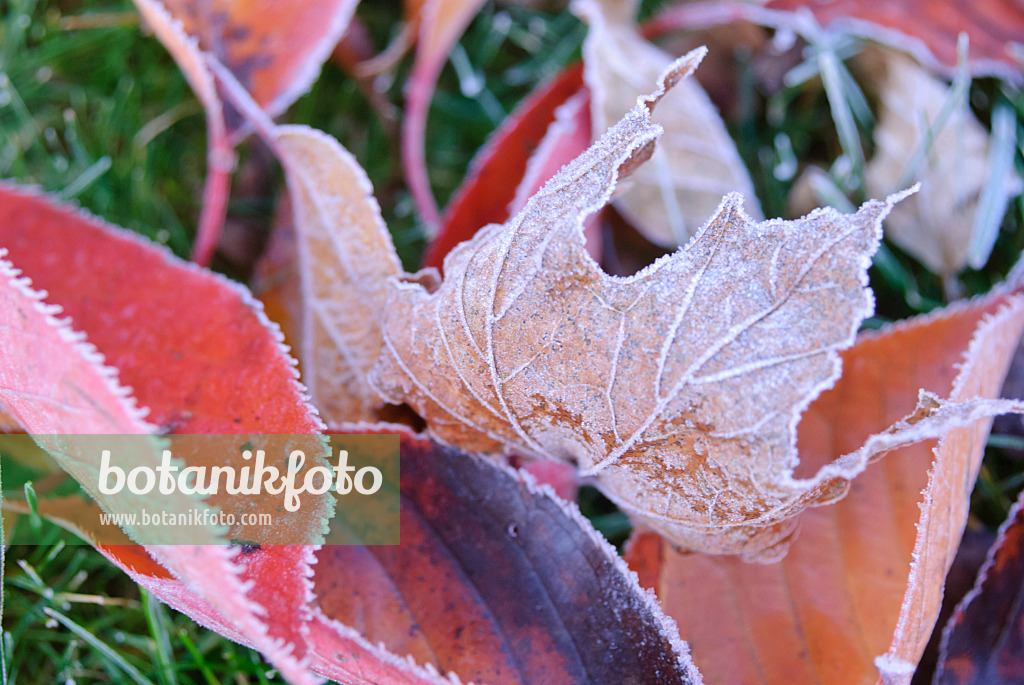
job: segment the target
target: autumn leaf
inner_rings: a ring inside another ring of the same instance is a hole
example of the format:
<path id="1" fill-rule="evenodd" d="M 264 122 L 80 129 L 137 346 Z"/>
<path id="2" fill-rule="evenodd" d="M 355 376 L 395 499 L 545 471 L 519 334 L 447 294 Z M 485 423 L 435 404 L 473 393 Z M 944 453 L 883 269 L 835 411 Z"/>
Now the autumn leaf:
<path id="1" fill-rule="evenodd" d="M 403 272 L 369 180 L 356 159 L 333 138 L 317 130 L 297 125 L 275 126 L 222 64 L 211 58 L 208 65 L 231 100 L 274 151 L 284 167 L 293 211 L 297 251 L 297 269 L 301 287 L 301 331 L 297 340 L 305 383 L 317 408 L 328 422 L 373 420 L 381 399 L 367 384 L 366 377 L 381 353 L 380 315 L 387 301 L 386 280 Z"/>
<path id="2" fill-rule="evenodd" d="M 919 193 L 894 209 L 886 224 L 887 236 L 934 272 L 948 277 L 959 272 L 967 265 L 978 269 L 987 261 L 1009 199 L 1020 191 L 1021 185 L 1009 156 L 1006 164 L 990 164 L 995 145 L 1006 145 L 993 140 L 967 107 L 967 101 L 951 108 L 948 117 L 942 117 L 952 95 L 948 87 L 909 59 L 893 52 L 885 52 L 883 58 L 884 77 L 880 87 L 881 111 L 874 135 L 877 150 L 866 170 L 867 192 L 874 194 L 893 192 L 908 181 L 920 180 L 922 185 Z M 979 207 L 985 188 L 996 181 L 1002 190 L 993 201 L 992 221 L 978 222 Z"/>
<path id="3" fill-rule="evenodd" d="M 561 679 L 613 683 L 699 683 L 699 678 L 673 628 L 611 548 L 574 509 L 523 474 L 416 437 L 398 426 L 354 426 L 355 431 L 402 432 L 402 546 L 390 547 L 267 545 L 246 551 L 224 545 L 148 546 L 152 556 L 96 532 L 97 508 L 82 500 L 47 501 L 39 511 L 84 535 L 134 579 L 167 603 L 235 640 L 259 648 L 292 683 L 315 683 L 311 670 L 343 681 L 433 684 L 451 681 L 438 674 L 456 668 L 461 676 L 497 683 L 546 683 Z M 133 402 L 148 406 L 150 418 L 166 429 L 231 433 L 262 425 L 272 432 L 319 429 L 273 332 L 243 289 L 181 262 L 137 238 L 30 193 L 6 187 L 0 202 L 0 241 L 63 309 L 105 356 L 106 369 L 68 322 L 56 322 L 23 280 L 4 278 L 0 299 L 7 364 L 1 365 L 5 405 L 31 430 L 153 432 Z M 31 249 L 41 242 L 54 247 L 46 251 Z M 324 513 L 304 500 L 312 515 Z"/>
<path id="4" fill-rule="evenodd" d="M 31 434 L 141 434 L 176 431 L 183 433 L 318 433 L 322 425 L 305 401 L 291 364 L 256 302 L 243 289 L 214 274 L 201 272 L 136 237 L 69 208 L 56 206 L 35 193 L 6 184 L 0 187 L 0 244 L 23 275 L 15 279 L 9 265 L 4 276 L 4 405 Z M 302 546 L 274 545 L 271 553 L 241 561 L 237 546 L 197 544 L 210 539 L 202 538 L 185 545 L 151 545 L 148 550 L 181 581 L 198 589 L 199 596 L 240 631 L 295 683 L 310 683 L 296 623 L 266 621 L 265 616 L 303 609 L 310 556 Z M 333 501 L 321 497 L 310 500 L 302 513 L 310 542 L 315 542 Z M 97 468 L 81 457 L 68 465 Z M 58 305 L 71 322 L 53 318 Z M 159 464 L 156 445 L 147 457 Z M 268 582 L 275 577 L 292 578 L 290 583 Z M 148 410 L 144 421 L 138 404 Z M 82 477 L 87 486 L 97 479 Z M 104 552 L 116 556 L 117 547 Z"/>
<path id="5" fill-rule="evenodd" d="M 962 685 L 969 684 L 1009 685 L 1024 679 L 1024 607 L 1021 602 L 1021 580 L 1024 575 L 1024 493 L 1010 511 L 980 571 L 974 589 L 966 595 L 943 632 L 939 665 L 933 682 L 937 685 Z"/>
<path id="6" fill-rule="evenodd" d="M 422 218 L 429 238 L 436 235 L 439 227 L 440 215 L 430 184 L 424 149 L 427 117 L 431 98 L 439 76 L 450 51 L 483 3 L 483 0 L 424 0 L 407 4 L 407 9 L 414 12 L 418 22 L 417 49 L 405 96 L 406 105 L 402 121 L 402 162 L 409 188 Z"/>
<path id="7" fill-rule="evenodd" d="M 291 6 L 270 0 L 160 0 L 167 11 L 187 35 L 196 39 L 200 50 L 213 55 L 232 72 L 268 116 L 277 116 L 309 89 L 319 74 L 320 68 L 333 51 L 353 14 L 358 0 L 318 0 Z M 230 110 L 227 114 L 228 131 L 236 138 L 245 121 Z"/>
<path id="8" fill-rule="evenodd" d="M 437 674 L 451 672 L 464 679 L 497 684 L 567 682 L 668 684 L 701 682 L 674 630 L 612 549 L 571 506 L 535 486 L 528 477 L 473 456 L 439 446 L 403 431 L 401 449 L 405 462 L 402 479 L 403 544 L 395 547 L 325 546 L 316 552 L 311 600 L 312 614 L 303 628 L 312 669 L 336 680 L 395 684 L 452 683 Z M 211 604 L 147 558 L 139 560 L 127 546 L 99 548 L 143 586 L 198 621 L 245 644 L 251 640 Z M 99 529 L 99 508 L 76 496 L 39 500 L 38 513 L 92 542 L 111 533 Z M 277 621 L 298 621 L 298 615 L 276 614 Z M 266 547 L 247 556 L 267 554 Z M 396 430 L 379 424 L 374 430 Z"/>
<path id="9" fill-rule="evenodd" d="M 797 20 L 801 12 L 810 11 L 818 22 L 827 28 L 863 36 L 911 53 L 921 62 L 949 76 L 954 74 L 958 60 L 956 38 L 963 31 L 970 40 L 969 69 L 977 76 L 994 76 L 1018 83 L 1024 78 L 1020 69 L 1019 35 L 1024 34 L 1024 12 L 1019 4 L 1010 0 L 974 0 L 965 4 L 949 0 L 900 0 L 896 2 L 877 3 L 860 0 L 768 0 L 766 7 Z M 772 24 L 783 24 L 788 20 L 784 17 L 772 20 Z"/>
<path id="10" fill-rule="evenodd" d="M 988 426 L 984 423 L 954 430 L 940 442 L 905 446 L 872 465 L 852 483 L 849 495 L 836 505 L 811 509 L 800 516 L 800 534 L 786 558 L 773 565 L 751 565 L 730 557 L 676 553 L 671 544 L 650 533 L 633 537 L 625 556 L 645 585 L 655 590 L 693 649 L 695 660 L 709 682 L 854 684 L 875 682 L 882 674 L 884 682 L 906 682 L 920 657 L 939 612 L 944 581 L 965 525 L 970 492 L 980 463 Z M 865 334 L 842 357 L 846 374 L 809 406 L 799 424 L 800 471 L 811 472 L 837 453 L 849 451 L 915 407 L 919 387 L 953 397 L 996 396 L 1024 325 L 1024 298 L 1004 287 L 984 298 Z"/>
<path id="11" fill-rule="evenodd" d="M 458 674 L 463 680 L 490 684 L 582 682 L 603 683 L 698 683 L 701 677 L 690 667 L 685 646 L 675 640 L 674 626 L 661 623 L 661 610 L 642 593 L 614 550 L 580 516 L 575 507 L 536 487 L 528 477 L 480 458 L 407 436 L 402 443 L 402 546 L 392 547 L 327 546 L 318 552 L 314 578 L 317 606 L 327 621 L 354 627 L 372 644 L 381 642 L 398 655 L 410 655 L 419 663 Z"/>
<path id="12" fill-rule="evenodd" d="M 211 3 L 192 0 L 136 0 L 135 4 L 146 23 L 175 60 L 205 108 L 208 134 L 207 175 L 193 258 L 197 263 L 208 264 L 213 255 L 225 216 L 232 172 L 235 164 L 234 147 L 246 132 L 237 112 L 224 106 L 202 54 L 209 51 L 228 66 L 270 116 L 276 116 L 310 87 L 339 39 L 354 11 L 358 0 L 320 0 L 304 3 L 297 8 L 266 0 L 215 0 Z"/>
<path id="13" fill-rule="evenodd" d="M 512 452 L 578 464 L 621 507 L 687 547 L 758 556 L 774 546 L 781 552 L 793 527 L 785 521 L 816 498 L 835 498 L 835 484 L 785 482 L 795 460 L 793 426 L 803 407 L 837 375 L 836 350 L 851 344 L 859 321 L 871 309 L 863 272 L 878 240 L 879 223 L 892 204 L 873 201 L 849 218 L 827 209 L 801 221 L 754 224 L 743 214 L 738 196 L 731 196 L 687 248 L 626 280 L 605 276 L 585 253 L 579 229 L 585 216 L 605 204 L 621 168 L 648 150 L 659 131 L 648 113 L 666 89 L 694 69 L 702 54 L 695 51 L 672 66 L 653 95 L 645 99 L 586 153 L 564 169 L 504 227 L 491 226 L 447 256 L 445 283 L 433 294 L 411 280 L 394 283 L 384 326 L 386 351 L 371 380 L 388 400 L 414 405 L 441 439 L 480 452 Z"/>
<path id="14" fill-rule="evenodd" d="M 725 194 L 736 191 L 744 196 L 745 211 L 760 220 L 761 214 L 750 177 L 714 105 L 695 79 L 686 79 L 667 93 L 651 119 L 665 129 L 650 161 L 624 181 L 614 199 L 616 207 L 644 236 L 659 245 L 672 247 L 684 244 L 714 212 Z M 636 100 L 672 62 L 671 56 L 641 36 L 634 20 L 638 3 L 632 0 L 577 0 L 572 7 L 590 26 L 584 46 L 585 80 L 591 92 L 591 109 L 594 131 L 602 132 L 632 108 Z"/>

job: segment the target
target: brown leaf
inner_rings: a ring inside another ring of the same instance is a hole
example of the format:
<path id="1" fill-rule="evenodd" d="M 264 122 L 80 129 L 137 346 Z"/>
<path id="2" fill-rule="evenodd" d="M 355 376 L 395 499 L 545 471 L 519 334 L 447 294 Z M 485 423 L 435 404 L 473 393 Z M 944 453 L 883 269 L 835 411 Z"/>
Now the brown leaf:
<path id="1" fill-rule="evenodd" d="M 411 279 L 394 282 L 384 325 L 385 353 L 370 379 L 391 402 L 407 402 L 425 416 L 435 436 L 475 452 L 505 451 L 578 464 L 620 507 L 687 547 L 763 558 L 782 553 L 794 526 L 789 519 L 808 505 L 842 495 L 843 480 L 857 474 L 872 451 L 862 452 L 809 480 L 794 480 L 796 421 L 805 406 L 838 375 L 838 350 L 852 344 L 859 321 L 871 310 L 865 271 L 879 238 L 880 222 L 894 202 L 869 202 L 855 216 L 824 209 L 796 222 L 751 223 L 733 194 L 687 247 L 630 278 L 607 277 L 585 252 L 581 235 L 582 220 L 606 202 L 621 170 L 649 150 L 659 130 L 650 120 L 649 107 L 697 65 L 699 50 L 676 62 L 651 94 L 586 153 L 564 168 L 507 225 L 489 227 L 448 255 L 446 282 L 433 294 Z"/>
<path id="2" fill-rule="evenodd" d="M 1003 525 L 972 590 L 959 606 L 943 634 L 940 662 L 934 681 L 938 685 L 982 684 L 1007 685 L 1024 682 L 1024 582 L 1024 494 L 1022 493 Z"/>
<path id="3" fill-rule="evenodd" d="M 963 530 L 969 493 L 980 461 L 987 426 L 982 423 L 968 429 L 955 429 L 933 454 L 933 442 L 904 447 L 871 466 L 852 483 L 849 497 L 833 506 L 810 509 L 800 517 L 800 534 L 786 558 L 774 565 L 750 565 L 733 558 L 677 553 L 669 543 L 649 534 L 634 538 L 625 556 L 645 586 L 655 589 L 670 615 L 674 616 L 708 682 L 853 684 L 874 682 L 880 674 L 873 661 L 889 648 L 889 656 L 877 663 L 893 682 L 900 682 L 918 661 L 939 610 L 943 581 Z M 983 299 L 867 334 L 843 354 L 844 376 L 809 406 L 799 425 L 800 471 L 812 471 L 838 452 L 846 452 L 914 408 L 918 387 L 960 398 L 996 395 L 1024 322 L 1024 298 L 1003 290 Z"/>
<path id="4" fill-rule="evenodd" d="M 976 218 L 983 189 L 987 183 L 991 142 L 986 131 L 966 106 L 956 107 L 940 129 L 936 122 L 950 95 L 950 89 L 911 60 L 897 53 L 887 51 L 884 55 L 885 76 L 881 86 L 881 111 L 875 131 L 876 153 L 866 170 L 867 192 L 877 195 L 895 191 L 908 181 L 921 180 L 921 191 L 895 209 L 886 224 L 887 236 L 938 275 L 958 274 L 970 261 L 974 269 L 983 266 L 991 249 L 991 242 L 972 255 L 972 246 L 976 241 Z M 1016 173 L 1010 169 L 1005 187 L 1007 195 L 1000 204 L 1005 210 L 1006 200 L 1020 188 Z"/>
<path id="5" fill-rule="evenodd" d="M 665 129 L 658 146 L 648 163 L 623 182 L 615 198 L 615 207 L 646 237 L 661 246 L 683 245 L 717 209 L 723 195 L 733 191 L 743 194 L 746 212 L 758 220 L 762 217 L 750 177 L 717 110 L 696 80 L 687 78 L 666 95 L 651 119 Z M 633 0 L 576 0 L 574 9 L 590 26 L 584 49 L 585 79 L 591 91 L 591 109 L 594 131 L 599 134 L 635 106 L 637 96 L 643 93 L 672 62 L 671 56 L 641 36 L 634 20 L 637 3 Z"/>

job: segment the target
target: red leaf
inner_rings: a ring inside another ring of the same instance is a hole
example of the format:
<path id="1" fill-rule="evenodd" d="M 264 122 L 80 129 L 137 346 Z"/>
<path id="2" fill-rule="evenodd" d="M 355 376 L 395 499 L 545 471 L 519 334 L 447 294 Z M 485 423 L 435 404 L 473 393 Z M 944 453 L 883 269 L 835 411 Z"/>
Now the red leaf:
<path id="1" fill-rule="evenodd" d="M 595 532 L 575 508 L 533 485 L 521 472 L 406 434 L 402 443 L 402 545 L 391 547 L 325 547 L 318 552 L 314 578 L 318 607 L 328 619 L 356 629 L 371 643 L 382 642 L 389 650 L 477 683 L 674 683 L 699 681 L 674 636 L 674 627 L 663 623 L 661 612 L 629 575 L 614 550 Z M 324 675 L 339 677 L 337 670 Z"/>
<path id="2" fill-rule="evenodd" d="M 973 74 L 995 76 L 1021 83 L 1021 38 L 1024 34 L 1024 6 L 1013 0 L 971 0 L 967 2 L 952 0 L 900 0 L 896 2 L 876 2 L 861 0 L 768 0 L 767 8 L 787 11 L 810 10 L 823 26 L 841 29 L 882 42 L 912 53 L 922 62 L 948 75 L 953 75 L 957 62 L 957 35 L 963 31 L 968 35 L 970 43 L 968 63 Z"/>
<path id="3" fill-rule="evenodd" d="M 278 336 L 248 292 L 221 277 L 189 265 L 127 233 L 68 208 L 55 206 L 42 197 L 8 185 L 0 185 L 0 244 L 37 289 L 46 289 L 49 303 L 57 303 L 118 373 L 118 381 L 131 386 L 139 403 L 148 408 L 150 421 L 173 433 L 316 433 L 322 426 L 304 399 L 289 358 L 281 351 Z M 309 552 L 303 547 L 274 546 L 264 555 L 241 557 L 226 546 L 177 546 L 149 548 L 171 570 L 228 617 L 295 682 L 306 682 L 301 651 L 290 652 L 304 643 L 301 630 L 306 598 Z M 34 319 L 25 317 L 28 294 L 22 292 L 19 309 L 3 312 L 13 338 L 5 343 L 9 392 L 18 391 L 19 401 L 5 403 L 30 433 L 146 433 L 154 427 L 113 402 L 122 392 L 84 351 L 86 366 L 70 371 L 53 362 L 76 363 L 73 332 L 44 322 L 45 309 Z M 312 506 L 308 514 L 315 526 L 329 511 Z M 46 332 L 55 348 L 45 352 L 35 340 Z M 61 403 L 85 402 L 85 411 L 71 411 Z M 260 617 L 262 613 L 287 619 L 268 624 Z M 137 553 L 125 564 L 139 568 Z"/>

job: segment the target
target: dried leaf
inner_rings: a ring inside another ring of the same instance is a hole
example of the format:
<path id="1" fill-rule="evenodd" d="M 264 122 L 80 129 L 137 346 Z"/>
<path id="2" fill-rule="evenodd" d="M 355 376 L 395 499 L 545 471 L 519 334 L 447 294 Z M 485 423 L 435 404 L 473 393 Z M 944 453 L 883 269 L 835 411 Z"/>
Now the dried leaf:
<path id="1" fill-rule="evenodd" d="M 972 0 L 968 4 L 953 0 L 903 0 L 881 3 L 862 0 L 767 0 L 767 8 L 797 13 L 808 9 L 823 26 L 846 31 L 875 40 L 912 54 L 921 62 L 951 77 L 957 65 L 956 37 L 962 32 L 968 35 L 970 43 L 969 66 L 972 74 L 980 76 L 995 76 L 1019 83 L 1024 81 L 1021 71 L 1022 50 L 1020 36 L 1024 35 L 1024 8 L 1012 0 Z"/>
<path id="2" fill-rule="evenodd" d="M 372 419 L 381 398 L 367 385 L 366 376 L 380 355 L 382 345 L 379 318 L 386 301 L 386 277 L 403 273 L 368 179 L 354 158 L 331 137 L 304 126 L 282 126 L 274 129 L 275 147 L 284 165 L 296 214 L 300 272 L 303 289 L 303 332 L 301 336 L 301 354 L 306 382 L 313 401 L 327 421 Z"/>
<path id="3" fill-rule="evenodd" d="M 506 225 L 489 227 L 448 255 L 446 282 L 432 293 L 412 279 L 394 281 L 384 328 L 386 352 L 370 378 L 386 399 L 414 406 L 441 439 L 478 452 L 508 452 L 578 464 L 619 506 L 687 547 L 760 558 L 782 553 L 793 528 L 790 518 L 808 505 L 840 496 L 844 480 L 860 471 L 869 449 L 804 482 L 793 479 L 795 423 L 804 407 L 839 374 L 837 350 L 852 344 L 859 321 L 871 310 L 865 271 L 878 240 L 880 223 L 894 201 L 869 203 L 849 217 L 826 209 L 799 221 L 755 224 L 742 212 L 740 197 L 732 195 L 687 247 L 630 278 L 607 277 L 585 253 L 581 233 L 583 218 L 606 203 L 620 171 L 649 150 L 659 130 L 650 120 L 649 107 L 698 64 L 699 50 L 678 61 L 649 96 L 587 152 L 565 168 Z"/>
<path id="4" fill-rule="evenodd" d="M 971 683 L 994 685 L 1009 685 L 1024 681 L 1024 605 L 1021 601 L 1022 583 L 1024 576 L 1024 493 L 1010 511 L 979 574 L 974 588 L 958 606 L 943 634 L 939 666 L 933 682 L 937 685 L 955 685 Z"/>
<path id="5" fill-rule="evenodd" d="M 987 426 L 982 423 L 968 429 L 955 429 L 933 453 L 933 442 L 904 447 L 871 466 L 852 483 L 849 496 L 834 506 L 810 509 L 800 517 L 800 535 L 785 559 L 774 565 L 750 565 L 733 558 L 678 554 L 669 543 L 647 533 L 633 539 L 625 556 L 645 586 L 655 589 L 667 611 L 679 621 L 681 635 L 690 641 L 696 662 L 709 682 L 846 684 L 875 682 L 879 675 L 873 660 L 889 648 L 889 655 L 877 663 L 892 683 L 913 672 L 940 609 L 943 580 L 955 553 L 966 518 L 968 498 L 980 460 Z M 864 335 L 843 356 L 845 372 L 838 382 L 810 405 L 799 424 L 801 471 L 810 472 L 839 452 L 847 452 L 913 409 L 919 387 L 952 397 L 996 396 L 1024 323 L 1024 298 L 1003 290 L 985 298 Z"/>
<path id="6" fill-rule="evenodd" d="M 753 218 L 761 219 L 761 213 L 750 178 L 717 110 L 699 84 L 692 78 L 677 85 L 659 106 L 652 120 L 664 128 L 664 134 L 649 163 L 635 172 L 629 181 L 623 183 L 615 199 L 615 206 L 645 237 L 662 246 L 684 245 L 715 211 L 723 195 L 737 191 L 745 197 L 745 209 Z M 600 133 L 634 107 L 636 99 L 672 62 L 672 56 L 642 38 L 634 22 L 636 0 L 577 0 L 572 7 L 590 26 L 584 49 L 585 79 L 591 91 L 591 107 L 594 131 Z"/>
<path id="7" fill-rule="evenodd" d="M 516 188 L 507 179 L 520 179 L 525 175 L 529 161 L 545 136 L 555 117 L 556 110 L 582 88 L 582 66 L 574 65 L 540 87 L 520 103 L 491 136 L 487 143 L 475 156 L 465 179 L 448 204 L 441 222 L 441 228 L 424 256 L 423 265 L 440 269 L 444 258 L 458 243 L 469 239 L 483 226 L 508 220 L 510 207 L 516 195 Z"/>
<path id="8" fill-rule="evenodd" d="M 424 152 L 427 114 L 436 83 L 450 50 L 461 35 L 483 3 L 483 0 L 424 0 L 406 8 L 415 9 L 418 3 L 419 30 L 415 60 L 407 85 L 406 102 L 402 123 L 402 162 L 409 188 L 429 236 L 436 236 L 441 218 L 430 185 Z"/>
<path id="9" fill-rule="evenodd" d="M 909 179 L 921 181 L 921 191 L 895 209 L 886 224 L 887 236 L 937 274 L 955 275 L 966 266 L 975 236 L 975 219 L 983 189 L 989 180 L 988 165 L 992 143 L 986 131 L 966 107 L 955 107 L 945 123 L 938 120 L 950 96 L 950 89 L 910 59 L 889 51 L 885 55 L 885 76 L 881 88 L 881 111 L 875 133 L 877 152 L 865 171 L 869 194 L 893 192 Z M 1011 170 L 1006 191 L 1014 194 L 1021 189 L 1016 173 Z M 971 264 L 976 268 L 987 262 L 989 247 Z M 1004 195 L 1003 210 L 1009 197 Z"/>

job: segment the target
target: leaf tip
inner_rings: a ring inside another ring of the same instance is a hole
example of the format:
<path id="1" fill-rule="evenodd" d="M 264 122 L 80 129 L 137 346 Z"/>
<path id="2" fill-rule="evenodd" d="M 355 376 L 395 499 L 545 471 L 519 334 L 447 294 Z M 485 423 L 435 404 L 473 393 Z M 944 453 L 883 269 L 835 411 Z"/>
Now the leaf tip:
<path id="1" fill-rule="evenodd" d="M 919 182 L 903 190 L 887 196 L 885 203 L 887 206 L 891 207 L 912 195 L 918 193 L 921 187 L 921 183 Z"/>
<path id="2" fill-rule="evenodd" d="M 657 81 L 657 87 L 655 91 L 645 96 L 638 97 L 638 104 L 647 106 L 648 111 L 653 111 L 654 106 L 661 100 L 663 96 L 681 81 L 693 73 L 708 53 L 708 48 L 703 45 L 692 50 L 675 60 L 662 72 Z"/>

